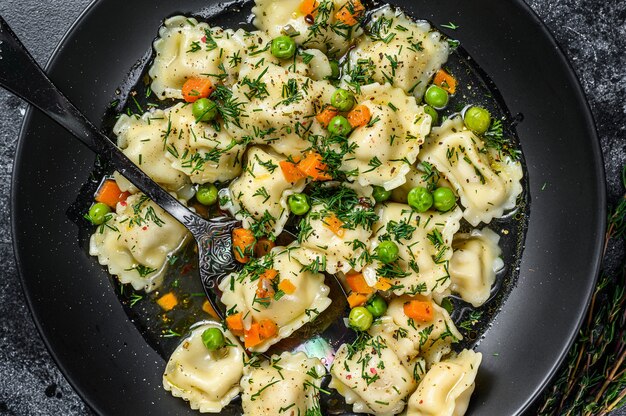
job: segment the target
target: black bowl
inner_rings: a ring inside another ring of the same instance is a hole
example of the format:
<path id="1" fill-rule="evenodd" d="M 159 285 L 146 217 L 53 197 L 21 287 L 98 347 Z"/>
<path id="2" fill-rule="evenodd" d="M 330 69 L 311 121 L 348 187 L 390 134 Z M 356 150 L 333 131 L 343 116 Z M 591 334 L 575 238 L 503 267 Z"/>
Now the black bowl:
<path id="1" fill-rule="evenodd" d="M 591 294 L 599 266 L 605 223 L 605 191 L 601 154 L 590 111 L 574 73 L 545 27 L 521 0 L 498 0 L 415 2 L 407 0 L 394 2 L 413 15 L 441 25 L 451 21 L 460 27 L 456 31 L 442 30 L 458 40 L 497 86 L 510 112 L 525 117 L 517 128 L 527 164 L 532 205 L 518 281 L 478 348 L 484 356 L 469 414 L 506 415 L 522 414 L 547 384 L 567 352 L 577 332 Z M 90 406 L 100 414 L 194 414 L 182 400 L 175 399 L 160 387 L 165 360 L 148 344 L 127 315 L 101 266 L 87 255 L 79 228 L 67 213 L 93 168 L 94 156 L 42 114 L 28 110 L 18 147 L 13 180 L 13 226 L 15 250 L 26 296 L 42 336 L 69 381 Z M 217 11 L 224 5 L 208 0 L 169 2 L 108 0 L 96 2 L 84 13 L 58 47 L 47 67 L 51 78 L 91 120 L 99 120 L 115 94 L 116 88 L 129 78 L 126 71 L 144 56 L 163 18 L 176 13 L 193 12 L 207 6 Z"/>

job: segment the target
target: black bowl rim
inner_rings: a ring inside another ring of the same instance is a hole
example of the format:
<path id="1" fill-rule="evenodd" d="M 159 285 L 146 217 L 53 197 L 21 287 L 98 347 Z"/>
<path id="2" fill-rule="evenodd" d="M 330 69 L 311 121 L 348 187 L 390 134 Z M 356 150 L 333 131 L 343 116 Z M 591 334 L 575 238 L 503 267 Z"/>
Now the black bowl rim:
<path id="1" fill-rule="evenodd" d="M 510 0 L 518 7 L 539 27 L 545 39 L 549 41 L 559 59 L 566 69 L 569 83 L 574 89 L 574 93 L 579 102 L 583 104 L 584 123 L 588 128 L 588 134 L 593 154 L 592 159 L 597 162 L 594 166 L 594 172 L 596 179 L 596 186 L 599 191 L 596 206 L 601 226 L 596 239 L 593 243 L 595 249 L 593 254 L 591 267 L 594 271 L 594 276 L 589 281 L 584 308 L 579 309 L 575 327 L 571 332 L 568 342 L 563 344 L 559 357 L 545 377 L 543 382 L 521 409 L 520 415 L 529 410 L 550 382 L 565 359 L 574 342 L 585 317 L 598 276 L 602 262 L 602 252 L 606 227 L 606 214 L 607 206 L 606 183 L 603 157 L 593 115 L 588 101 L 575 71 L 564 50 L 558 43 L 550 30 L 535 11 L 524 0 Z M 50 342 L 44 335 L 43 326 L 40 315 L 36 311 L 36 303 L 26 287 L 22 263 L 17 238 L 19 226 L 15 215 L 11 215 L 11 230 L 13 238 L 13 249 L 21 285 L 32 317 L 36 327 L 48 351 L 70 384 L 90 408 L 96 411 L 100 407 L 94 399 L 83 391 L 79 380 L 70 377 Z M 59 52 L 66 47 L 70 37 L 88 15 L 97 12 L 96 7 L 101 1 L 93 0 L 80 14 L 65 33 L 53 51 L 44 67 L 46 71 L 56 63 Z M 35 110 L 29 105 L 20 129 L 14 161 L 20 160 L 23 156 L 24 138 Z M 16 212 L 18 170 L 14 168 L 11 178 L 11 197 L 10 208 L 12 214 Z"/>

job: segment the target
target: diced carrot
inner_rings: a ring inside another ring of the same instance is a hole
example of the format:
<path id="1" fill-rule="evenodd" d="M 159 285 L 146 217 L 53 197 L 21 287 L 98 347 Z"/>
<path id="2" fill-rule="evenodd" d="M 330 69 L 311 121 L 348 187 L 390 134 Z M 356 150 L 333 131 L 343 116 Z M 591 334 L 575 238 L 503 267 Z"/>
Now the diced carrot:
<path id="1" fill-rule="evenodd" d="M 257 285 L 256 296 L 257 300 L 264 300 L 268 302 L 272 299 L 270 299 L 275 293 L 273 287 L 272 288 L 271 280 L 267 279 L 259 278 Z"/>
<path id="2" fill-rule="evenodd" d="M 103 203 L 115 210 L 118 202 L 123 201 L 128 197 L 129 193 L 121 191 L 119 187 L 115 181 L 111 179 L 106 179 L 102 184 L 96 193 L 95 201 Z"/>
<path id="3" fill-rule="evenodd" d="M 457 80 L 451 75 L 446 71 L 444 69 L 440 69 L 436 74 L 433 80 L 434 84 L 439 86 L 451 94 L 455 94 L 457 84 Z"/>
<path id="4" fill-rule="evenodd" d="M 242 228 L 238 228 L 233 230 L 232 240 L 233 248 L 234 255 L 236 260 L 241 263 L 246 263 L 250 261 L 250 257 L 252 254 L 256 239 L 255 238 L 252 231 Z"/>
<path id="5" fill-rule="evenodd" d="M 321 112 L 316 115 L 316 120 L 325 128 L 327 128 L 329 124 L 333 117 L 335 117 L 339 113 L 337 109 L 335 107 L 328 105 L 323 108 Z"/>
<path id="6" fill-rule="evenodd" d="M 297 166 L 298 168 L 305 176 L 310 178 L 315 181 L 321 181 L 333 179 L 327 172 L 327 166 L 323 161 L 322 157 L 319 153 L 311 152 L 306 155 L 306 157 L 299 162 Z"/>
<path id="7" fill-rule="evenodd" d="M 257 297 L 261 299 L 267 298 L 273 296 L 275 293 L 274 288 L 273 290 L 272 280 L 276 278 L 278 274 L 278 271 L 274 269 L 268 269 L 259 276 L 256 293 Z"/>
<path id="8" fill-rule="evenodd" d="M 384 291 L 388 290 L 393 286 L 391 281 L 387 278 L 383 277 L 381 277 L 374 286 L 375 289 L 379 290 Z"/>
<path id="9" fill-rule="evenodd" d="M 326 227 L 336 235 L 341 238 L 345 235 L 345 229 L 341 227 L 345 224 L 334 214 L 331 214 L 323 219 L 323 222 Z"/>
<path id="10" fill-rule="evenodd" d="M 174 292 L 170 292 L 162 296 L 156 301 L 159 306 L 165 311 L 169 311 L 173 309 L 178 303 L 178 300 Z"/>
<path id="11" fill-rule="evenodd" d="M 208 300 L 205 300 L 202 306 L 202 310 L 211 316 L 216 319 L 220 319 L 218 315 Z"/>
<path id="12" fill-rule="evenodd" d="M 261 257 L 267 254 L 274 248 L 276 244 L 274 242 L 267 238 L 263 237 L 263 238 L 258 239 L 255 245 L 254 251 L 255 255 L 255 257 Z"/>
<path id="13" fill-rule="evenodd" d="M 260 275 L 260 279 L 265 279 L 271 281 L 277 277 L 278 273 L 279 272 L 275 269 L 268 269 Z"/>
<path id="14" fill-rule="evenodd" d="M 304 16 L 310 15 L 315 17 L 317 14 L 317 8 L 319 4 L 316 0 L 304 0 L 300 3 L 299 10 Z"/>
<path id="15" fill-rule="evenodd" d="M 229 330 L 235 335 L 240 336 L 244 334 L 243 313 L 239 312 L 226 317 L 226 324 Z"/>
<path id="16" fill-rule="evenodd" d="M 434 312 L 432 302 L 428 301 L 411 300 L 403 305 L 405 315 L 415 320 L 423 322 L 430 322 L 433 318 Z"/>
<path id="17" fill-rule="evenodd" d="M 346 280 L 348 285 L 351 289 L 354 292 L 362 294 L 368 294 L 372 293 L 376 290 L 369 286 L 365 280 L 363 274 L 354 272 L 355 273 L 348 273 L 346 276 Z"/>
<path id="18" fill-rule="evenodd" d="M 365 8 L 362 3 L 358 0 L 349 0 L 335 15 L 336 19 L 345 24 L 349 26 L 355 26 L 358 22 L 358 18 L 363 15 Z"/>
<path id="19" fill-rule="evenodd" d="M 249 330 L 245 331 L 244 338 L 244 344 L 246 348 L 251 348 L 261 343 L 262 341 L 260 334 L 260 327 L 259 323 L 253 323 Z"/>
<path id="20" fill-rule="evenodd" d="M 206 78 L 188 78 L 182 88 L 182 93 L 183 97 L 186 102 L 192 103 L 196 101 L 201 98 L 205 98 L 210 96 L 215 89 L 210 79 Z"/>
<path id="21" fill-rule="evenodd" d="M 347 117 L 348 121 L 353 128 L 355 128 L 367 125 L 371 119 L 371 115 L 370 111 L 368 107 L 364 105 L 357 105 L 348 113 Z"/>
<path id="22" fill-rule="evenodd" d="M 347 298 L 350 308 L 354 308 L 355 307 L 360 306 L 366 303 L 368 299 L 368 295 L 354 292 L 352 292 Z"/>
<path id="23" fill-rule="evenodd" d="M 279 163 L 284 177 L 287 182 L 294 183 L 301 179 L 305 178 L 307 176 L 303 172 L 299 170 L 297 164 L 289 161 L 281 161 Z"/>
<path id="24" fill-rule="evenodd" d="M 293 294 L 296 290 L 296 286 L 288 279 L 282 279 L 278 285 L 278 289 L 282 291 L 286 294 Z"/>
<path id="25" fill-rule="evenodd" d="M 264 319 L 259 322 L 259 328 L 260 338 L 264 340 L 270 338 L 274 336 L 278 333 L 278 329 L 277 324 L 273 321 L 269 319 Z"/>

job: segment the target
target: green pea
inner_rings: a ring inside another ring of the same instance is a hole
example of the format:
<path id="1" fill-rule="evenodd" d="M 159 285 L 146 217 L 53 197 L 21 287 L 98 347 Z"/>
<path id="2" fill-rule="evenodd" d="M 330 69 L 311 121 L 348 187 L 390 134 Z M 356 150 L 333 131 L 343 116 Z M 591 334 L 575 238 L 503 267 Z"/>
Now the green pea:
<path id="1" fill-rule="evenodd" d="M 380 295 L 376 294 L 367 302 L 365 306 L 368 311 L 372 314 L 375 319 L 385 314 L 387 308 L 387 304 L 384 298 Z"/>
<path id="2" fill-rule="evenodd" d="M 331 75 L 327 78 L 332 79 L 338 79 L 340 74 L 339 65 L 338 61 L 336 60 L 330 60 L 329 62 L 331 70 Z"/>
<path id="3" fill-rule="evenodd" d="M 438 114 L 436 110 L 432 107 L 430 105 L 426 105 L 425 107 L 424 105 L 424 112 L 429 115 L 430 115 L 432 120 L 431 125 L 436 125 L 438 122 Z"/>
<path id="4" fill-rule="evenodd" d="M 424 212 L 428 210 L 433 204 L 433 195 L 429 192 L 427 188 L 423 187 L 415 187 L 409 191 L 408 196 L 408 204 L 414 209 L 418 212 Z"/>
<path id="5" fill-rule="evenodd" d="M 373 186 L 373 196 L 376 202 L 383 202 L 389 199 L 391 195 L 391 191 L 385 190 L 385 188 L 378 186 Z"/>
<path id="6" fill-rule="evenodd" d="M 215 204 L 218 199 L 218 190 L 215 185 L 211 184 L 202 184 L 198 189 L 196 193 L 196 199 L 200 204 L 209 206 Z"/>
<path id="7" fill-rule="evenodd" d="M 364 331 L 368 330 L 371 326 L 373 321 L 373 316 L 371 312 L 364 307 L 360 306 L 352 309 L 349 315 L 349 326 L 354 329 L 358 331 Z"/>
<path id="8" fill-rule="evenodd" d="M 456 205 L 456 196 L 450 188 L 446 187 L 438 187 L 433 193 L 434 205 L 437 210 L 443 212 L 449 211 L 451 209 Z"/>
<path id="9" fill-rule="evenodd" d="M 491 117 L 489 111 L 483 108 L 475 106 L 473 106 L 466 110 L 464 117 L 464 122 L 466 127 L 475 133 L 479 135 L 483 134 L 488 130 L 491 123 Z"/>
<path id="10" fill-rule="evenodd" d="M 336 108 L 340 111 L 346 112 L 352 109 L 355 103 L 355 99 L 354 95 L 350 91 L 340 88 L 339 88 L 331 95 L 331 105 Z"/>
<path id="11" fill-rule="evenodd" d="M 212 121 L 216 117 L 218 113 L 218 109 L 217 104 L 213 101 L 207 98 L 200 98 L 194 102 L 192 108 L 192 112 L 196 122 L 207 122 Z"/>
<path id="12" fill-rule="evenodd" d="M 397 260 L 399 256 L 399 250 L 398 246 L 395 242 L 391 241 L 383 241 L 375 249 L 379 260 L 385 264 L 391 263 Z"/>
<path id="13" fill-rule="evenodd" d="M 300 193 L 289 195 L 288 199 L 288 203 L 290 211 L 296 215 L 303 215 L 309 211 L 310 206 L 307 195 Z"/>
<path id="14" fill-rule="evenodd" d="M 436 85 L 430 85 L 426 91 L 424 101 L 435 109 L 440 110 L 444 109 L 448 105 L 449 96 L 448 92 L 442 88 Z"/>
<path id="15" fill-rule="evenodd" d="M 209 328 L 204 331 L 201 336 L 202 341 L 205 346 L 209 351 L 213 351 L 222 348 L 225 344 L 225 339 L 222 331 L 218 328 L 212 327 L 214 328 Z"/>
<path id="16" fill-rule="evenodd" d="M 351 132 L 352 128 L 347 118 L 343 116 L 338 115 L 333 117 L 330 122 L 328 126 L 328 130 L 332 135 L 337 136 L 347 137 L 350 132 Z"/>
<path id="17" fill-rule="evenodd" d="M 283 36 L 285 35 L 274 38 L 271 43 L 271 54 L 276 57 L 280 59 L 287 59 L 293 57 L 296 51 L 296 44 L 294 40 L 289 36 Z"/>
<path id="18" fill-rule="evenodd" d="M 95 225 L 100 225 L 104 223 L 107 218 L 107 214 L 111 213 L 111 208 L 107 205 L 101 202 L 97 202 L 90 207 L 88 214 L 90 221 Z"/>

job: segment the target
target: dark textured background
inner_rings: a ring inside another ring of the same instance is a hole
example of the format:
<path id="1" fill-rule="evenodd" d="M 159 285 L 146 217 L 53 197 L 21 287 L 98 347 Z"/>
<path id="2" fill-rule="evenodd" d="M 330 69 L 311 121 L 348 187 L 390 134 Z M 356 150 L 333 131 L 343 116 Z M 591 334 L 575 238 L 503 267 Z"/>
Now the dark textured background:
<path id="1" fill-rule="evenodd" d="M 0 90 L 0 213 L 0 251 L 1 276 L 0 285 L 0 415 L 88 415 L 92 413 L 69 385 L 49 355 L 32 321 L 22 293 L 13 257 L 9 210 L 10 185 L 15 144 L 26 107 L 24 102 Z M 589 100 L 596 121 L 605 160 L 609 198 L 611 204 L 621 196 L 619 173 L 626 160 L 626 14 L 626 0 L 526 0 L 548 26 L 574 66 Z M 0 13 L 8 22 L 40 64 L 45 64 L 61 37 L 91 0 L 0 0 Z M 623 256 L 623 246 L 611 248 L 609 255 L 615 266 Z M 626 410 L 614 414 L 626 416 Z"/>

